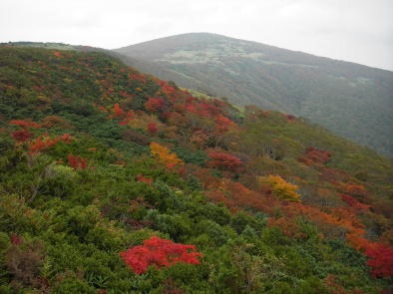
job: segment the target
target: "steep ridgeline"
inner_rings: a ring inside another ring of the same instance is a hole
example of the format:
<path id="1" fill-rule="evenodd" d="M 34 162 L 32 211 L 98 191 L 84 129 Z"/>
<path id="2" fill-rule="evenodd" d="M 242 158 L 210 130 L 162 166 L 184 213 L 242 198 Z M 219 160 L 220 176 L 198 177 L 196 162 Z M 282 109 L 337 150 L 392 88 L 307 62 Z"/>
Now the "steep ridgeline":
<path id="1" fill-rule="evenodd" d="M 173 84 L 140 73 L 112 57 L 101 52 L 0 46 L 0 293 L 369 293 L 392 292 L 392 165 L 390 160 L 293 116 L 248 106 L 242 111 L 219 99 L 197 97 Z"/>
<path id="2" fill-rule="evenodd" d="M 174 81 L 181 86 L 222 97 L 227 97 L 229 101 L 237 105 L 254 105 L 295 115 L 304 117 L 327 128 L 337 134 L 374 149 L 384 155 L 392 155 L 392 105 L 393 101 L 392 72 L 292 51 L 252 42 L 235 39 L 213 34 L 200 33 L 172 36 L 118 49 L 114 51 L 136 59 L 133 65 L 142 71 L 155 75 L 163 79 Z"/>

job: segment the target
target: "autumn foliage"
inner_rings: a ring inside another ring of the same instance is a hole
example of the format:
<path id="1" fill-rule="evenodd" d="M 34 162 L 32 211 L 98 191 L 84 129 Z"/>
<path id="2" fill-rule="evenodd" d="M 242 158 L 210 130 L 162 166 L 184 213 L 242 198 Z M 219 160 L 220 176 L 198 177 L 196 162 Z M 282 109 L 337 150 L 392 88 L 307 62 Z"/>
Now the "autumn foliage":
<path id="1" fill-rule="evenodd" d="M 41 128 L 41 125 L 35 122 L 27 120 L 11 120 L 8 124 L 15 125 L 19 126 L 24 129 L 31 128 Z"/>
<path id="2" fill-rule="evenodd" d="M 22 60 L 13 68 L 31 82 L 24 87 L 24 79 L 17 82 L 7 67 L 13 64 L 10 53 L 0 55 L 6 67 L 1 67 L 0 92 L 4 92 L 0 120 L 5 120 L 0 128 L 0 186 L 4 192 L 0 200 L 0 215 L 6 217 L 0 232 L 0 261 L 10 262 L 2 268 L 0 292 L 21 293 L 28 291 L 43 293 L 167 292 L 240 293 L 339 293 L 376 292 L 389 289 L 392 282 L 392 163 L 333 137 L 323 130 L 309 127 L 307 123 L 292 116 L 248 106 L 241 110 L 224 101 L 179 88 L 174 84 L 141 74 L 99 53 L 89 54 L 47 50 L 42 55 L 50 54 L 50 60 L 38 63 L 40 56 L 22 55 Z M 20 280 L 15 275 L 15 269 L 26 277 L 30 274 L 24 269 L 26 254 L 41 257 L 39 252 L 25 253 L 33 238 L 44 242 L 42 265 L 34 263 L 34 282 Z M 125 263 L 120 268 L 109 261 Z"/>
<path id="3" fill-rule="evenodd" d="M 265 184 L 269 184 L 272 190 L 272 192 L 275 196 L 285 200 L 296 202 L 300 202 L 300 196 L 297 192 L 299 186 L 286 182 L 281 176 L 277 175 L 270 175 L 267 177 L 261 177 L 259 178 L 259 182 L 264 185 Z"/>
<path id="4" fill-rule="evenodd" d="M 166 147 L 154 142 L 153 141 L 150 145 L 150 149 L 151 153 L 157 160 L 168 168 L 172 168 L 183 163 L 178 157 L 175 153 L 171 153 L 169 149 L 169 148 Z"/>
<path id="5" fill-rule="evenodd" d="M 23 129 L 24 130 L 18 130 L 12 133 L 12 137 L 18 142 L 24 142 L 28 140 L 34 135 L 27 130 Z"/>
<path id="6" fill-rule="evenodd" d="M 213 151 L 208 154 L 211 160 L 209 161 L 208 165 L 209 167 L 218 169 L 223 170 L 228 170 L 234 172 L 238 172 L 241 167 L 243 163 L 239 158 L 233 155 L 227 153 L 221 152 Z"/>
<path id="7" fill-rule="evenodd" d="M 38 137 L 30 142 L 28 148 L 28 152 L 30 155 L 34 155 L 39 153 L 44 150 L 48 149 L 56 144 L 60 141 L 67 143 L 71 143 L 71 136 L 68 134 L 64 134 L 61 136 L 57 137 L 53 139 L 46 135 L 43 135 Z"/>
<path id="8" fill-rule="evenodd" d="M 149 266 L 153 266 L 158 268 L 167 267 L 177 263 L 196 264 L 200 263 L 199 259 L 203 256 L 201 253 L 197 252 L 194 245 L 190 245 L 178 244 L 168 240 L 154 236 L 144 241 L 143 245 L 137 246 L 120 253 L 120 255 L 126 264 L 137 274 L 142 274 L 146 272 Z"/>
<path id="9" fill-rule="evenodd" d="M 165 103 L 164 99 L 160 98 L 156 98 L 153 97 L 149 98 L 145 104 L 145 108 L 150 112 L 154 112 L 152 113 L 158 112 L 158 111 L 163 109 L 165 104 Z"/>
<path id="10" fill-rule="evenodd" d="M 87 167 L 87 159 L 83 158 L 80 156 L 75 156 L 71 154 L 69 154 L 67 158 L 68 160 L 69 165 L 75 170 L 85 170 Z"/>
<path id="11" fill-rule="evenodd" d="M 308 147 L 305 152 L 305 155 L 301 157 L 300 158 L 299 160 L 304 163 L 308 165 L 318 164 L 323 165 L 330 161 L 331 157 L 332 157 L 332 153 L 328 151 L 319 150 L 319 149 L 312 147 Z"/>
<path id="12" fill-rule="evenodd" d="M 147 129 L 148 131 L 151 135 L 155 135 L 157 133 L 158 129 L 157 124 L 153 122 L 151 122 L 147 124 Z"/>
<path id="13" fill-rule="evenodd" d="M 149 185 L 151 185 L 153 183 L 153 179 L 151 178 L 146 177 L 140 174 L 136 176 L 135 179 L 136 181 L 145 183 Z"/>
<path id="14" fill-rule="evenodd" d="M 347 204 L 351 207 L 356 209 L 359 210 L 367 210 L 371 207 L 368 205 L 364 204 L 360 202 L 355 198 L 349 195 L 343 194 L 342 196 L 341 194 L 341 199 Z"/>
<path id="15" fill-rule="evenodd" d="M 111 111 L 111 113 L 108 117 L 108 118 L 113 119 L 113 118 L 117 119 L 121 119 L 121 122 L 120 120 L 119 125 L 126 125 L 133 119 L 134 115 L 133 111 L 130 110 L 128 111 L 123 110 L 121 106 L 117 103 L 115 103 Z M 106 108 L 102 109 L 105 110 L 105 109 Z"/>
<path id="16" fill-rule="evenodd" d="M 366 250 L 366 254 L 369 258 L 367 265 L 372 268 L 371 274 L 375 277 L 383 278 L 388 277 L 392 277 L 393 273 L 393 251 L 392 247 L 389 247 L 381 244 L 377 244 L 376 246 Z"/>
<path id="17" fill-rule="evenodd" d="M 113 115 L 116 117 L 121 117 L 125 115 L 125 111 L 120 107 L 118 103 L 115 103 L 114 106 L 113 111 Z"/>

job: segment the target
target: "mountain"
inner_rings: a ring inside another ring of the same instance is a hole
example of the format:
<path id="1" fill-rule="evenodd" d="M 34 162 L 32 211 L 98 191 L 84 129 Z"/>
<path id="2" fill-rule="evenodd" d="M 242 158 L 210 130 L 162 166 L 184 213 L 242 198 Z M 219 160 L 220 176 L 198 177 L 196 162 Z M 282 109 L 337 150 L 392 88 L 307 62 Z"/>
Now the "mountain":
<path id="1" fill-rule="evenodd" d="M 219 98 L 197 95 L 172 83 L 139 72 L 101 50 L 51 49 L 1 45 L 0 53 L 0 293 L 357 293 L 392 293 L 392 163 L 390 159 L 335 135 L 294 116 L 255 107 L 246 107 L 242 110 Z"/>
<path id="2" fill-rule="evenodd" d="M 240 40 L 214 34 L 202 33 L 192 33 L 163 38 L 118 49 L 114 51 L 140 61 L 132 65 L 144 72 L 152 74 L 166 80 L 171 80 L 184 87 L 220 97 L 226 97 L 231 102 L 237 105 L 254 105 L 295 115 L 304 117 L 331 130 L 337 134 L 374 149 L 384 155 L 392 155 L 392 113 L 393 101 L 392 72 L 368 67 L 356 64 L 319 57 L 304 53 L 287 50 L 254 42 Z"/>

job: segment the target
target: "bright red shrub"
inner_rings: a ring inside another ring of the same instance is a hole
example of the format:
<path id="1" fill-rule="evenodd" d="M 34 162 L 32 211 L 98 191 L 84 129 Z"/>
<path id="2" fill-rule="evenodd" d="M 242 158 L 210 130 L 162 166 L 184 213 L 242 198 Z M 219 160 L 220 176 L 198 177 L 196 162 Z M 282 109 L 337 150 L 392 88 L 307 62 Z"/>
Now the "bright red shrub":
<path id="1" fill-rule="evenodd" d="M 125 115 L 125 111 L 120 107 L 118 103 L 116 103 L 114 104 L 113 113 L 115 117 L 123 117 L 121 116 Z"/>
<path id="2" fill-rule="evenodd" d="M 135 273 L 140 274 L 147 272 L 148 267 L 152 265 L 158 268 L 165 267 L 178 263 L 196 264 L 200 264 L 199 258 L 201 258 L 202 254 L 196 251 L 195 245 L 187 245 L 174 243 L 171 241 L 154 236 L 144 241 L 143 245 L 136 246 L 120 253 L 120 255 L 124 261 Z"/>
<path id="3" fill-rule="evenodd" d="M 383 278 L 386 277 L 392 277 L 393 273 L 393 251 L 392 247 L 390 247 L 380 244 L 376 244 L 375 246 L 370 248 L 366 250 L 365 254 L 370 258 L 366 264 L 372 268 L 371 274 L 375 277 Z"/>

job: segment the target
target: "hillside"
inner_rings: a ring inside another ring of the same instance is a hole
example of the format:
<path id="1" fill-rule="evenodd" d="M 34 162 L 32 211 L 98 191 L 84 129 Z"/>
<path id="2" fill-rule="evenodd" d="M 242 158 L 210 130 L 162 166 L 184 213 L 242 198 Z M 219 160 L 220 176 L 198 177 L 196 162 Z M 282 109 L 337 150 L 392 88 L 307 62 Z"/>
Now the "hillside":
<path id="1" fill-rule="evenodd" d="M 142 74 L 103 52 L 35 48 L 0 45 L 0 293 L 361 293 L 392 293 L 392 161 L 294 116 L 248 106 L 242 111 L 219 99 L 199 97 L 155 77 Z"/>
<path id="2" fill-rule="evenodd" d="M 283 49 L 254 42 L 245 41 L 207 33 L 192 33 L 163 38 L 114 50 L 138 61 L 132 64 L 144 72 L 152 74 L 166 80 L 171 80 L 184 87 L 211 94 L 220 97 L 227 97 L 229 101 L 237 105 L 254 105 L 303 117 L 327 128 L 337 134 L 374 149 L 384 155 L 392 155 L 392 106 L 393 99 L 392 72 L 371 68 L 357 64 L 329 59 Z"/>

